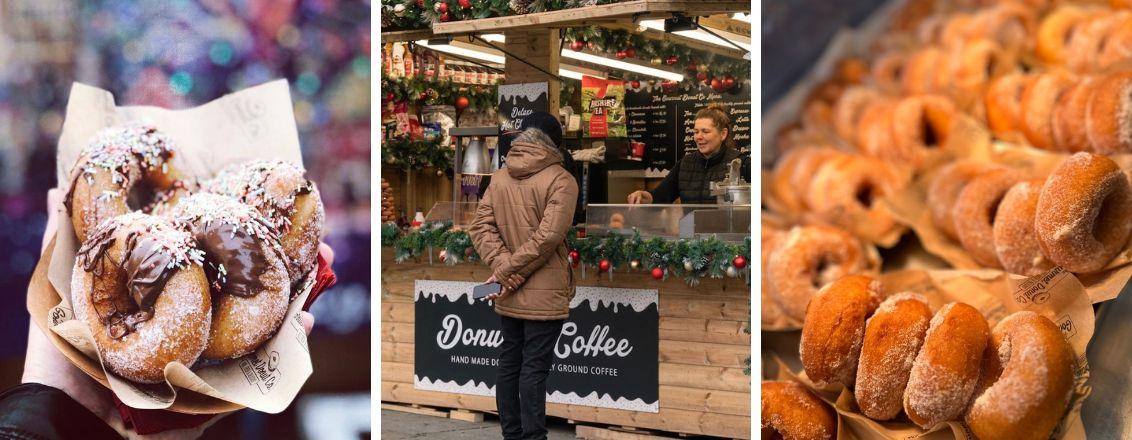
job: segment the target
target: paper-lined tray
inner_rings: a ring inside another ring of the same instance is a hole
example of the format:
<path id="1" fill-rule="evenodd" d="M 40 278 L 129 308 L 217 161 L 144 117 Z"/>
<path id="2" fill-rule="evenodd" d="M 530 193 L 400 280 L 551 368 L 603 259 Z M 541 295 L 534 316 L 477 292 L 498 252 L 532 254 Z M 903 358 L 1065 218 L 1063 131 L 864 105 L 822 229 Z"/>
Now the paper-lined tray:
<path id="1" fill-rule="evenodd" d="M 279 413 L 288 406 L 312 372 L 306 334 L 302 327 L 300 313 L 313 285 L 312 273 L 301 286 L 301 292 L 292 303 L 278 332 L 255 352 L 237 359 L 201 366 L 193 370 L 181 363 L 170 363 L 165 367 L 166 382 L 154 385 L 137 384 L 107 372 L 103 367 L 88 326 L 74 318 L 71 306 L 71 276 L 78 245 L 73 227 L 63 205 L 48 207 L 60 212 L 57 236 L 42 258 L 29 287 L 27 307 L 34 323 L 49 330 L 50 339 L 77 366 L 97 381 L 109 387 L 122 402 L 131 407 L 142 409 L 166 409 L 187 413 L 216 413 L 234 410 L 242 406 L 270 413 Z M 62 186 L 70 183 L 68 176 L 82 149 L 99 129 L 137 121 L 154 125 L 175 143 L 174 166 L 185 176 L 207 179 L 227 165 L 255 159 L 279 159 L 301 165 L 302 159 L 287 81 L 278 80 L 228 95 L 193 109 L 173 110 L 151 107 L 118 107 L 108 91 L 77 83 L 73 85 L 58 149 L 57 177 Z"/>

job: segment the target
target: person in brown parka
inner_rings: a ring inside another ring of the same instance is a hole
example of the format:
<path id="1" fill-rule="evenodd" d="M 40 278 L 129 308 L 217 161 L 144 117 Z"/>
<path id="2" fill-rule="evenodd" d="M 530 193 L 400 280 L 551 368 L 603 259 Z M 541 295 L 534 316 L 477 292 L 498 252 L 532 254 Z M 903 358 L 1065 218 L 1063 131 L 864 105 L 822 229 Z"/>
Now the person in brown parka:
<path id="1" fill-rule="evenodd" d="M 493 174 L 489 185 L 477 208 L 469 233 L 477 252 L 492 269 L 493 275 L 487 282 L 498 281 L 503 287 L 500 294 L 489 297 L 501 319 L 503 339 L 500 354 L 496 398 L 504 439 L 545 439 L 545 384 L 553 358 L 553 349 L 569 311 L 569 305 L 574 293 L 574 279 L 568 259 L 565 237 L 572 223 L 579 190 L 576 180 L 563 166 L 565 153 L 559 148 L 562 136 L 561 126 L 555 117 L 545 112 L 536 112 L 522 120 L 523 129 L 513 141 L 506 155 L 506 166 Z"/>

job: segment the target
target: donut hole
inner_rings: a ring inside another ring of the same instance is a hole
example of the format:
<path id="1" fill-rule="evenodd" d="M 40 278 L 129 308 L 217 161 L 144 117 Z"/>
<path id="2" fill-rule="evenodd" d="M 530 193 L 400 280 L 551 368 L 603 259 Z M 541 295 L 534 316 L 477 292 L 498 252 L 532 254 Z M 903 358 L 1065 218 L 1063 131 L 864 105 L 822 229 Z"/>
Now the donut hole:
<path id="1" fill-rule="evenodd" d="M 875 199 L 875 195 L 876 189 L 872 182 L 866 181 L 863 181 L 857 186 L 854 197 L 862 206 L 870 209 Z"/>
<path id="2" fill-rule="evenodd" d="M 922 135 L 921 141 L 924 146 L 931 147 L 936 147 L 941 138 L 940 133 L 938 133 L 927 112 L 922 112 L 919 122 Z"/>
<path id="3" fill-rule="evenodd" d="M 840 267 L 834 259 L 827 255 L 821 257 L 814 267 L 811 283 L 816 289 L 820 289 L 826 285 L 835 281 L 843 275 Z"/>
<path id="4" fill-rule="evenodd" d="M 1005 195 L 1004 193 L 997 197 L 988 204 L 987 209 L 987 217 L 989 224 L 993 225 L 995 223 L 1001 202 Z"/>
<path id="5" fill-rule="evenodd" d="M 148 185 L 142 183 L 133 186 L 129 191 L 127 195 L 126 201 L 128 208 L 132 211 L 140 211 L 152 205 L 159 198 L 156 190 Z"/>
<path id="6" fill-rule="evenodd" d="M 1127 196 L 1125 191 L 1110 191 L 1108 195 L 1102 201 L 1098 215 L 1094 218 L 1091 232 L 1091 236 L 1098 242 L 1103 243 L 1108 243 L 1116 241 L 1120 238 L 1118 235 L 1121 228 L 1111 227 L 1111 221 L 1105 219 L 1119 219 L 1115 221 L 1128 221 L 1121 218 L 1122 213 L 1121 206 L 1121 199 Z"/>

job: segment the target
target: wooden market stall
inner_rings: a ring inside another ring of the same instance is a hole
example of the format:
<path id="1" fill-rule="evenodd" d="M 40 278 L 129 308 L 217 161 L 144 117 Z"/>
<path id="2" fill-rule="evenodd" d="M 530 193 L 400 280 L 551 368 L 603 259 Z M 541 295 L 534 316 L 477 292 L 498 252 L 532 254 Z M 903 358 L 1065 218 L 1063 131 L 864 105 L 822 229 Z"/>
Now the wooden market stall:
<path id="1" fill-rule="evenodd" d="M 659 289 L 659 382 L 660 412 L 653 413 L 548 403 L 547 414 L 576 422 L 730 438 L 750 438 L 750 400 L 751 376 L 745 371 L 750 362 L 750 288 L 742 278 L 705 279 L 694 289 L 678 277 L 656 282 L 642 272 L 616 274 L 612 282 L 592 269 L 586 279 L 577 281 L 579 286 Z M 429 265 L 427 261 L 394 263 L 391 249 L 382 252 L 381 292 L 382 296 L 381 401 L 495 413 L 495 398 L 489 397 L 415 390 L 413 384 L 414 364 L 414 284 L 416 280 L 484 280 L 491 275 L 489 267 L 479 263 L 450 266 L 439 263 Z"/>
<path id="2" fill-rule="evenodd" d="M 547 402 L 547 415 L 577 423 L 579 437 L 591 427 L 610 427 L 642 433 L 650 431 L 729 438 L 751 438 L 750 400 L 751 320 L 749 273 L 737 277 L 705 278 L 694 288 L 678 275 L 655 281 L 644 271 L 616 268 L 612 279 L 591 266 L 585 276 L 576 268 L 574 277 L 580 287 L 651 290 L 657 292 L 657 412 Z M 750 3 L 742 0 L 633 0 L 587 7 L 519 15 L 432 23 L 431 28 L 383 32 L 383 40 L 404 42 L 439 41 L 488 52 L 503 58 L 503 84 L 547 83 L 548 113 L 559 114 L 561 77 L 553 74 L 562 67 L 578 71 L 608 73 L 609 69 L 599 64 L 560 56 L 570 28 L 598 26 L 745 63 L 751 54 L 739 48 L 713 44 L 661 30 L 643 28 L 642 20 L 697 16 L 702 24 L 732 34 L 750 36 L 750 23 L 732 19 L 730 13 L 750 13 Z M 477 418 L 476 412 L 496 412 L 495 397 L 454 392 L 426 391 L 417 386 L 418 302 L 420 281 L 482 281 L 492 274 L 482 262 L 451 265 L 442 263 L 437 249 L 397 263 L 391 243 L 383 243 L 381 283 L 382 314 L 381 357 L 381 399 L 384 405 L 413 405 L 431 407 L 454 418 Z M 451 201 L 461 188 L 451 180 L 460 181 L 460 141 L 456 139 L 455 172 L 447 175 L 431 168 L 406 170 L 382 166 L 398 175 L 387 180 L 399 204 L 412 199 L 414 206 L 397 206 L 411 213 L 414 208 L 431 208 L 436 202 Z M 621 61 L 675 73 L 684 71 L 684 66 L 628 58 Z M 468 209 L 453 203 L 449 214 L 462 224 L 457 210 Z M 573 50 L 595 56 L 605 55 L 588 47 Z M 646 181 L 641 170 L 641 188 L 657 183 Z M 502 39 L 483 39 L 488 34 L 502 34 Z M 694 69 L 689 80 L 697 83 Z"/>

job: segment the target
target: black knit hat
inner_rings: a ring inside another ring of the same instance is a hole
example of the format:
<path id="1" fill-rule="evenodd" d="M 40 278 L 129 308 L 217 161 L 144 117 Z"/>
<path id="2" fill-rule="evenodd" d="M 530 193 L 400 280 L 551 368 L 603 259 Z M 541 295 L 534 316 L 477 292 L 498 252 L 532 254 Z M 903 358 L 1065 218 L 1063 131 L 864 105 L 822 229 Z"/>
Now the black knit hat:
<path id="1" fill-rule="evenodd" d="M 536 128 L 544 132 L 555 143 L 554 147 L 561 147 L 563 134 L 561 125 L 556 117 L 546 112 L 538 111 L 522 119 L 522 124 L 519 130 L 524 130 L 530 128 Z"/>

